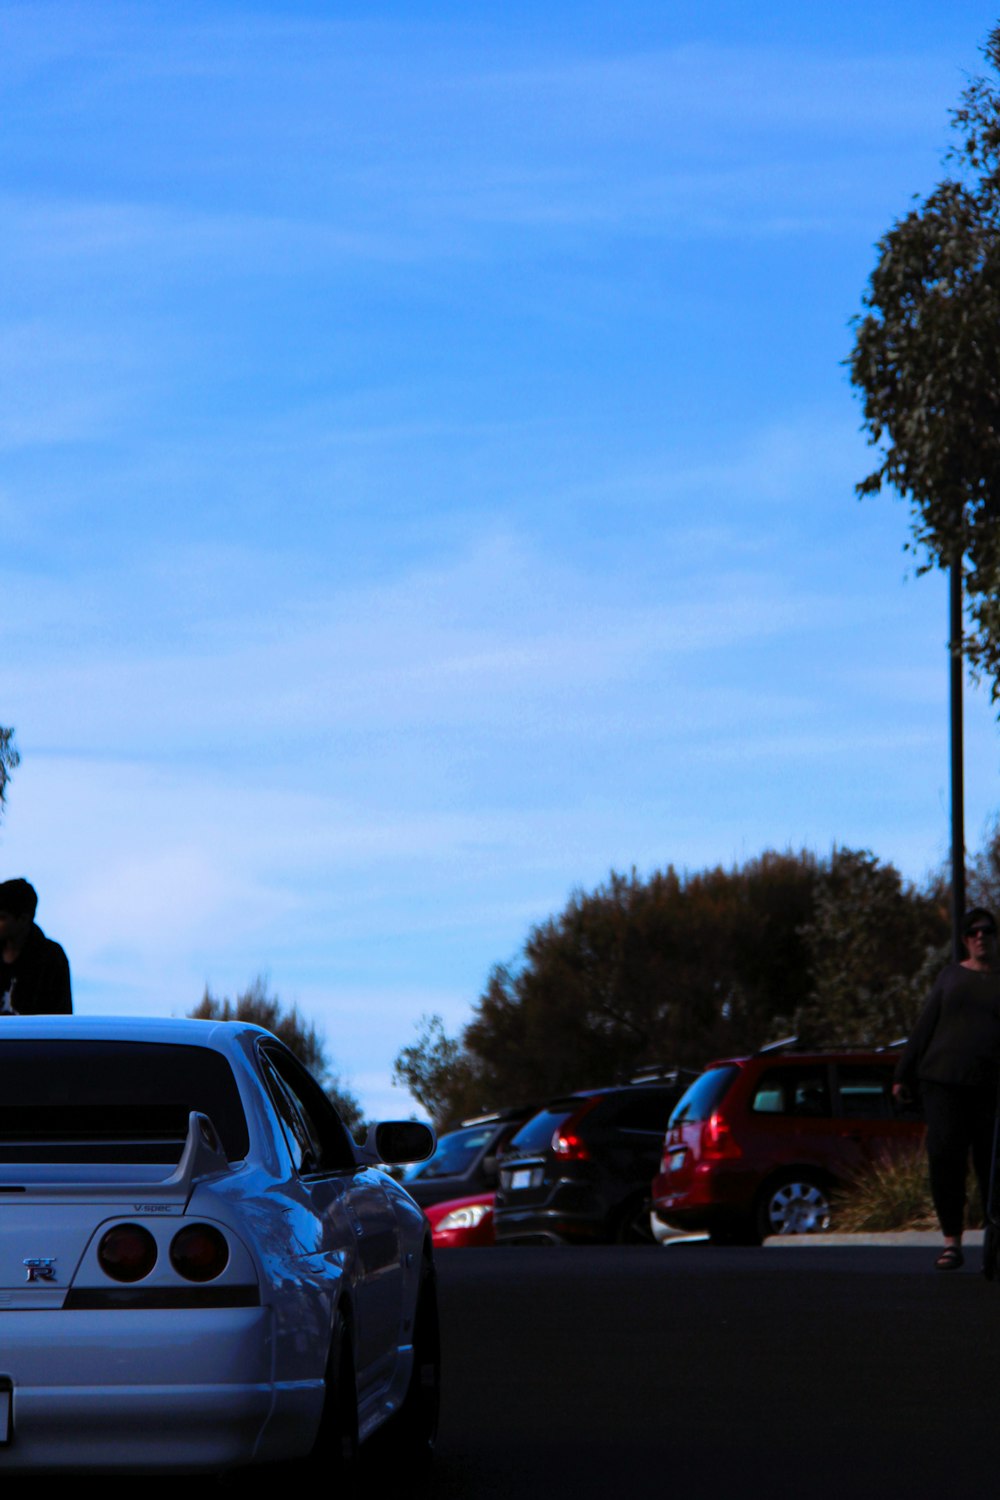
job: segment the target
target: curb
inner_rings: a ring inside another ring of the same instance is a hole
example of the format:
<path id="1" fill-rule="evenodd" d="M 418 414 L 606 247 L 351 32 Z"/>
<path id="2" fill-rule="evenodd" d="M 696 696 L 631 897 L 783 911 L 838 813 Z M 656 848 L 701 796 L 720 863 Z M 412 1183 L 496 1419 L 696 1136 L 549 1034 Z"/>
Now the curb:
<path id="1" fill-rule="evenodd" d="M 862 1247 L 897 1247 L 902 1246 L 925 1247 L 939 1247 L 943 1241 L 940 1232 L 935 1230 L 907 1230 L 903 1231 L 809 1234 L 800 1234 L 768 1237 L 763 1244 L 767 1248 L 808 1250 L 812 1248 L 833 1247 L 853 1248 Z M 674 1235 L 661 1242 L 665 1246 L 708 1242 L 708 1234 Z M 963 1246 L 967 1249 L 983 1246 L 983 1233 L 982 1229 L 969 1231 L 963 1237 Z"/>
<path id="2" fill-rule="evenodd" d="M 779 1248 L 808 1248 L 812 1246 L 842 1246 L 846 1247 L 869 1246 L 901 1246 L 940 1247 L 943 1238 L 938 1230 L 905 1231 L 775 1236 L 765 1240 L 765 1246 Z M 963 1246 L 967 1249 L 971 1247 L 981 1247 L 983 1242 L 983 1230 L 972 1230 L 963 1235 Z"/>

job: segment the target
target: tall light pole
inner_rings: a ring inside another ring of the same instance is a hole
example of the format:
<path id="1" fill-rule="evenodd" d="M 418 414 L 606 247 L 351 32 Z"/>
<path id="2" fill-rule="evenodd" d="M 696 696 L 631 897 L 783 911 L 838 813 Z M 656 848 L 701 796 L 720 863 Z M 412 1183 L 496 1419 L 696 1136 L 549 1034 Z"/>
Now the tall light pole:
<path id="1" fill-rule="evenodd" d="M 952 870 L 951 893 L 953 959 L 957 961 L 963 957 L 961 930 L 965 907 L 965 851 L 964 828 L 963 721 L 962 584 L 962 554 L 959 548 L 952 558 L 950 569 L 950 639 L 951 773 Z"/>

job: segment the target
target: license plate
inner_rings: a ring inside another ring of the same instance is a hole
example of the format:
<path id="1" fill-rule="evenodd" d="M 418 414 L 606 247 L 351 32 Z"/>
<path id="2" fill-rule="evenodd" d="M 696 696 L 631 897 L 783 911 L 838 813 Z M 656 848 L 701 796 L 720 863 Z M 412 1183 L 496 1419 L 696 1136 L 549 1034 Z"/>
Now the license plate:
<path id="1" fill-rule="evenodd" d="M 540 1175 L 537 1169 L 520 1169 L 513 1172 L 511 1176 L 510 1186 L 512 1190 L 531 1188 L 537 1185 Z"/>
<path id="2" fill-rule="evenodd" d="M 9 1444 L 11 1437 L 12 1384 L 8 1379 L 0 1379 L 0 1446 Z"/>

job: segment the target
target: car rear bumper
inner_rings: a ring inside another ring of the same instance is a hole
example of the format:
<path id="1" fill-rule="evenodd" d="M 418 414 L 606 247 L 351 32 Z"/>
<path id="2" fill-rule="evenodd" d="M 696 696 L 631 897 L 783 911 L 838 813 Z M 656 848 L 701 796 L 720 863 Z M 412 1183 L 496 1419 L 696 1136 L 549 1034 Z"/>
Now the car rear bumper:
<path id="1" fill-rule="evenodd" d="M 752 1212 L 760 1174 L 735 1170 L 721 1170 L 699 1166 L 679 1184 L 671 1175 L 662 1173 L 653 1180 L 652 1210 L 660 1221 L 676 1228 L 693 1230 L 710 1229 L 743 1218 Z"/>
<path id="2" fill-rule="evenodd" d="M 323 1380 L 277 1385 L 273 1379 L 273 1344 L 270 1308 L 239 1309 L 52 1311 L 0 1312 L 0 1374 L 11 1386 L 9 1441 L 0 1447 L 0 1472 L 18 1473 L 73 1469 L 96 1471 L 195 1471 L 216 1470 L 308 1452 L 322 1407 Z"/>
<path id="3" fill-rule="evenodd" d="M 671 1209 L 665 1210 L 654 1204 L 653 1211 L 654 1216 L 660 1223 L 678 1231 L 689 1232 L 709 1231 L 736 1223 L 741 1216 L 731 1210 L 708 1207 L 693 1209 Z"/>
<path id="4" fill-rule="evenodd" d="M 502 1213 L 494 1212 L 494 1235 L 497 1243 L 564 1243 L 568 1241 L 599 1243 L 608 1238 L 605 1219 L 595 1219 L 593 1215 L 575 1214 L 560 1208 L 533 1207 L 520 1210 L 506 1210 Z"/>

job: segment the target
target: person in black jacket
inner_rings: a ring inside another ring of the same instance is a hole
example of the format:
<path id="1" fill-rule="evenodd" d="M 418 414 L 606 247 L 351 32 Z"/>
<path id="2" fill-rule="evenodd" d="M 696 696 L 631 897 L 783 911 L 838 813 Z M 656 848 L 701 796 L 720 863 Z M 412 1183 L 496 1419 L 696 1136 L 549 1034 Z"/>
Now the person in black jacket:
<path id="1" fill-rule="evenodd" d="M 927 1146 L 932 1196 L 945 1244 L 935 1263 L 940 1270 L 958 1269 L 964 1262 L 962 1243 L 965 1214 L 965 1183 L 970 1150 L 984 1205 L 988 1196 L 994 1121 L 997 1109 L 1000 1074 L 1000 955 L 996 919 L 982 907 L 968 911 L 962 926 L 967 959 L 947 964 L 940 975 L 897 1066 L 894 1094 L 905 1098 L 919 1090 L 927 1123 Z"/>
<path id="2" fill-rule="evenodd" d="M 72 1014 L 72 1004 L 69 964 L 65 953 L 59 944 L 47 938 L 34 921 L 38 894 L 25 879 L 13 879 L 0 883 L 0 1015 Z"/>

